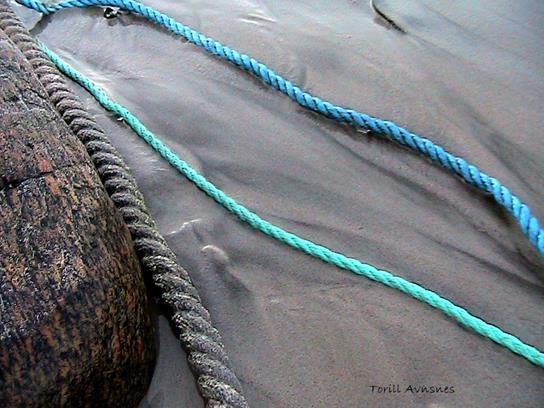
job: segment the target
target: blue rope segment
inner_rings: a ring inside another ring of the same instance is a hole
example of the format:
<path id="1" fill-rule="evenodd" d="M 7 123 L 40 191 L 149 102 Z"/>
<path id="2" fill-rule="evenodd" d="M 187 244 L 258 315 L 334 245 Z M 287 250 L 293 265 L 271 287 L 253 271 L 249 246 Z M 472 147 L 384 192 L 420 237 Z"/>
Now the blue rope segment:
<path id="1" fill-rule="evenodd" d="M 89 91 L 104 108 L 122 117 L 131 128 L 177 170 L 200 189 L 222 206 L 255 229 L 291 247 L 323 261 L 398 290 L 441 311 L 466 327 L 523 357 L 534 364 L 544 368 L 544 353 L 533 346 L 526 344 L 514 335 L 505 332 L 498 327 L 490 324 L 471 314 L 466 310 L 434 292 L 387 271 L 378 269 L 373 266 L 349 257 L 287 231 L 263 219 L 233 199 L 209 181 L 178 156 L 156 136 L 149 130 L 127 109 L 109 98 L 104 91 L 82 74 L 65 62 L 42 43 L 39 44 L 42 50 L 61 71 Z"/>
<path id="2" fill-rule="evenodd" d="M 461 158 L 450 153 L 430 140 L 412 133 L 390 121 L 379 119 L 352 109 L 338 106 L 305 92 L 260 62 L 192 29 L 154 9 L 132 0 L 71 0 L 49 5 L 35 0 L 15 0 L 20 4 L 46 15 L 66 8 L 98 6 L 113 6 L 136 13 L 152 21 L 183 37 L 192 43 L 221 58 L 230 62 L 254 75 L 281 92 L 303 107 L 323 115 L 340 123 L 346 123 L 369 130 L 376 134 L 398 143 L 426 156 L 444 168 L 461 177 L 464 181 L 493 196 L 494 200 L 508 211 L 517 221 L 525 235 L 542 256 L 544 253 L 544 230 L 536 217 L 532 215 L 531 209 L 498 180 L 481 171 L 474 165 Z"/>

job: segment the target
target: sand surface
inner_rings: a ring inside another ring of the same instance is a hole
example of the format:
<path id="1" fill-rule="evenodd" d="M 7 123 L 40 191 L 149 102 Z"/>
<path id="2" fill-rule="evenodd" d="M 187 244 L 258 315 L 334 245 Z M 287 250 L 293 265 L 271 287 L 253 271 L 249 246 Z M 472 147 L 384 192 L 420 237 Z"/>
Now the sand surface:
<path id="1" fill-rule="evenodd" d="M 291 231 L 433 289 L 473 313 L 544 350 L 544 263 L 510 217 L 490 199 L 426 160 L 390 142 L 336 124 L 306 111 L 242 71 L 132 15 L 106 21 L 98 9 L 67 10 L 35 24 L 34 34 L 124 104 L 186 160 L 227 193 L 267 219 Z M 165 237 L 191 274 L 224 340 L 252 407 L 544 407 L 544 370 L 462 327 L 439 312 L 403 294 L 300 254 L 242 224 L 174 171 L 158 155 L 81 91 L 89 108 L 125 156 Z M 284 0 L 154 0 L 145 2 L 225 44 L 256 57 L 303 88 L 336 103 L 391 120 L 433 140 L 469 160 L 508 186 L 544 220 L 544 23 L 544 1 L 513 1 L 380 0 L 375 3 L 406 32 L 402 34 L 377 17 L 366 1 Z M 160 353 L 153 383 L 142 407 L 202 407 L 184 355 L 163 317 L 159 317 Z M 371 386 L 453 386 L 454 393 L 376 393 Z M 36 23 L 32 13 L 20 10 L 28 23 Z"/>

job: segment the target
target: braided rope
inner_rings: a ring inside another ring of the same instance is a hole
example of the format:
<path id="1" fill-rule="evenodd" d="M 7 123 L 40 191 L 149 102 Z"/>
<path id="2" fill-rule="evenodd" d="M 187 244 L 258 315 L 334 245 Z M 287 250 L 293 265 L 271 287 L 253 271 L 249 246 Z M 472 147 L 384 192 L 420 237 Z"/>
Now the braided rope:
<path id="1" fill-rule="evenodd" d="M 544 256 L 544 230 L 536 217 L 532 215 L 531 209 L 498 180 L 481 171 L 461 157 L 449 153 L 444 148 L 428 139 L 412 133 L 390 121 L 379 119 L 352 109 L 338 106 L 305 92 L 260 62 L 192 29 L 154 9 L 132 0 L 70 0 L 46 6 L 42 2 L 34 0 L 15 0 L 20 4 L 44 14 L 50 14 L 65 8 L 98 6 L 113 6 L 134 12 L 152 21 L 185 38 L 190 42 L 223 59 L 228 61 L 258 77 L 302 106 L 336 121 L 364 128 L 426 156 L 441 166 L 457 175 L 470 184 L 487 193 L 491 194 L 496 202 L 507 210 L 517 221 L 525 235 L 540 254 Z"/>
<path id="2" fill-rule="evenodd" d="M 157 230 L 154 222 L 148 212 L 141 194 L 123 159 L 93 119 L 85 110 L 52 63 L 47 58 L 31 36 L 3 0 L 0 0 L 0 27 L 21 50 L 29 61 L 63 119 L 83 143 L 95 166 L 109 195 L 121 214 L 130 231 L 136 252 L 144 271 L 151 275 L 154 286 L 159 290 L 161 301 L 171 312 L 171 323 L 179 334 L 181 342 L 188 354 L 188 361 L 196 377 L 200 392 L 209 407 L 236 408 L 247 408 L 248 405 L 242 393 L 242 387 L 231 367 L 219 333 L 212 325 L 209 313 L 202 304 L 199 296 L 186 270 L 177 263 L 175 255 Z"/>
<path id="3" fill-rule="evenodd" d="M 477 317 L 434 292 L 414 283 L 394 275 L 387 271 L 378 269 L 373 266 L 331 250 L 329 248 L 300 237 L 266 221 L 227 195 L 180 158 L 167 146 L 140 122 L 129 110 L 109 98 L 104 91 L 82 74 L 65 62 L 42 43 L 40 45 L 44 52 L 61 71 L 88 90 L 103 107 L 123 118 L 130 127 L 176 169 L 189 180 L 222 206 L 255 229 L 284 243 L 291 247 L 306 253 L 318 259 L 403 292 L 441 311 L 466 327 L 518 354 L 540 367 L 544 367 L 544 353 L 536 348 L 523 342 L 519 339 L 495 326 L 488 323 Z"/>

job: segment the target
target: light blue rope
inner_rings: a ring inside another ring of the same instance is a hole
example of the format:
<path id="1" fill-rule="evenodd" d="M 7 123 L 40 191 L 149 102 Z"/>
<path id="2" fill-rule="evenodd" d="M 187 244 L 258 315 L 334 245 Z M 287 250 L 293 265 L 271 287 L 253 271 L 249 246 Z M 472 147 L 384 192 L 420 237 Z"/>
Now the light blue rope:
<path id="1" fill-rule="evenodd" d="M 130 127 L 176 169 L 199 188 L 225 208 L 256 229 L 292 247 L 321 260 L 401 291 L 443 312 L 467 327 L 518 354 L 540 367 L 544 367 L 544 353 L 533 346 L 526 344 L 516 337 L 503 331 L 499 328 L 486 322 L 430 290 L 383 270 L 379 270 L 371 265 L 367 264 L 300 237 L 266 221 L 227 195 L 180 158 L 139 121 L 135 116 L 124 107 L 109 98 L 105 92 L 83 75 L 66 63 L 41 42 L 40 47 L 56 66 L 65 74 L 88 90 L 104 108 L 122 117 Z"/>
<path id="2" fill-rule="evenodd" d="M 443 167 L 453 172 L 472 185 L 487 193 L 491 193 L 497 203 L 508 210 L 517 221 L 526 236 L 542 255 L 544 255 L 544 231 L 536 217 L 532 215 L 531 209 L 498 180 L 486 174 L 462 158 L 447 152 L 444 148 L 428 139 L 414 134 L 391 122 L 370 116 L 352 109 L 344 108 L 323 100 L 304 91 L 256 60 L 224 45 L 182 24 L 152 8 L 131 0 L 73 0 L 45 6 L 42 2 L 31 0 L 15 0 L 19 3 L 44 14 L 50 14 L 65 8 L 99 6 L 110 6 L 117 7 L 137 13 L 177 34 L 213 54 L 233 63 L 258 77 L 304 107 L 324 115 L 336 121 L 350 124 L 370 130 L 426 156 Z"/>

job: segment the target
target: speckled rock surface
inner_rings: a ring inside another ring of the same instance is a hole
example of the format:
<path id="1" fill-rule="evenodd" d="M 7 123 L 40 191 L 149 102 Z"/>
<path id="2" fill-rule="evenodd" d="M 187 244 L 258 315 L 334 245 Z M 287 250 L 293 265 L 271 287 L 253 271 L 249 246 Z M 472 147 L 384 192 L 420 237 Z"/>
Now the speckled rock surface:
<path id="1" fill-rule="evenodd" d="M 154 337 L 143 279 L 132 246 L 128 231 L 107 195 L 82 145 L 58 116 L 25 58 L 0 29 L 0 346 L 0 406 L 136 406 L 143 396 L 150 380 L 155 356 Z"/>

